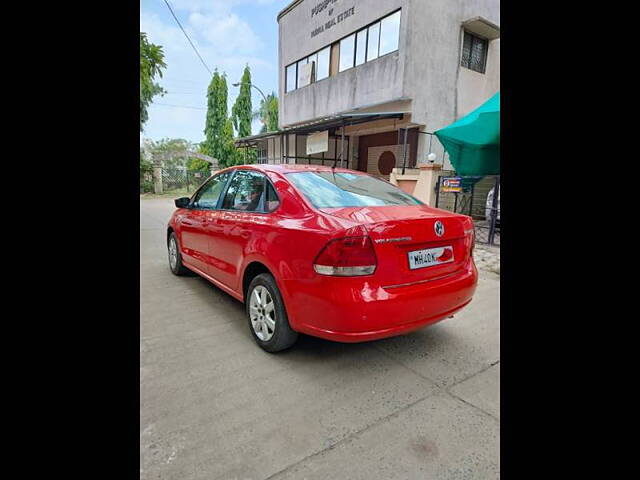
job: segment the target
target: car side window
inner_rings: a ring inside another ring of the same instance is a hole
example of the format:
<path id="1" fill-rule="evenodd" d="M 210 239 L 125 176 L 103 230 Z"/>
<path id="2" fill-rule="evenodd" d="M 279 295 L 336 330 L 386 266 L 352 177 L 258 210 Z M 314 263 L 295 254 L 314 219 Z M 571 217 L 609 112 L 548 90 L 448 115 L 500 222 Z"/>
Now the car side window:
<path id="1" fill-rule="evenodd" d="M 224 172 L 212 178 L 197 194 L 193 203 L 193 208 L 200 209 L 215 209 L 219 198 L 225 186 L 231 172 Z"/>
<path id="2" fill-rule="evenodd" d="M 275 210 L 279 206 L 280 202 L 278 197 L 272 184 L 267 181 L 267 191 L 265 209 L 267 212 L 271 212 Z"/>
<path id="3" fill-rule="evenodd" d="M 230 183 L 225 197 L 223 202 L 222 209 L 245 211 L 264 211 L 264 196 L 265 178 L 263 174 L 257 172 L 245 170 L 241 170 L 236 172 Z"/>

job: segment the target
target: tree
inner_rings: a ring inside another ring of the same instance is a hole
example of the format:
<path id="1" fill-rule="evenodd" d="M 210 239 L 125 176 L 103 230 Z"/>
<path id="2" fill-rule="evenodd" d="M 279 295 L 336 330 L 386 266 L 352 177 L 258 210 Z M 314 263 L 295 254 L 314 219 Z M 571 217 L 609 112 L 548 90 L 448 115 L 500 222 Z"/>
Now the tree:
<path id="1" fill-rule="evenodd" d="M 234 165 L 242 161 L 233 143 L 233 123 L 227 114 L 227 103 L 228 93 L 226 79 L 226 74 L 220 75 L 216 69 L 208 88 L 207 97 L 207 113 L 205 125 L 205 139 L 201 146 L 201 151 L 207 155 L 217 159 L 220 168 Z"/>
<path id="2" fill-rule="evenodd" d="M 227 99 L 228 93 L 225 75 L 220 75 L 216 69 L 208 88 L 207 93 L 207 110 L 204 133 L 205 139 L 201 146 L 203 153 L 217 159 L 218 163 L 221 168 L 227 166 L 224 149 L 225 142 L 224 135 L 225 126 L 227 119 Z"/>
<path id="3" fill-rule="evenodd" d="M 148 119 L 148 114 L 147 109 L 153 98 L 157 95 L 164 95 L 165 91 L 158 83 L 154 82 L 157 76 L 162 78 L 162 69 L 166 68 L 162 47 L 148 42 L 145 32 L 140 32 L 140 131 L 143 131 L 144 125 Z"/>
<path id="4" fill-rule="evenodd" d="M 227 118 L 223 130 L 223 157 L 225 160 L 225 165 L 230 166 L 244 163 L 239 151 L 234 144 L 233 129 L 233 123 L 231 118 Z"/>
<path id="5" fill-rule="evenodd" d="M 153 189 L 153 183 L 152 179 L 153 167 L 152 163 L 146 158 L 146 154 L 145 149 L 141 147 L 140 150 L 140 183 L 141 193 L 151 192 Z"/>
<path id="6" fill-rule="evenodd" d="M 251 98 L 251 73 L 248 65 L 246 65 L 240 83 L 240 91 L 232 109 L 232 118 L 235 129 L 239 137 L 251 136 L 252 105 Z"/>
<path id="7" fill-rule="evenodd" d="M 159 141 L 149 141 L 149 150 L 152 156 L 157 154 L 178 152 L 191 151 L 195 151 L 192 143 L 185 139 L 176 138 L 178 139 L 165 138 Z M 167 159 L 163 162 L 163 166 L 166 168 L 188 167 L 189 162 L 196 159 L 188 157 L 177 156 L 173 158 Z"/>
<path id="8" fill-rule="evenodd" d="M 143 179 L 144 175 L 152 173 L 153 169 L 152 163 L 146 158 L 145 157 L 145 153 L 143 148 L 140 148 L 140 177 Z"/>
<path id="9" fill-rule="evenodd" d="M 252 134 L 251 124 L 253 116 L 252 110 L 251 91 L 251 75 L 249 66 L 246 64 L 241 80 L 240 92 L 232 108 L 232 115 L 233 125 L 239 137 L 246 137 Z M 235 156 L 236 164 L 241 163 L 254 163 L 258 153 L 253 149 L 245 152 L 241 152 L 236 149 Z"/>
<path id="10" fill-rule="evenodd" d="M 253 119 L 259 119 L 262 123 L 261 133 L 278 130 L 278 100 L 274 91 L 266 97 L 267 101 L 263 99 L 261 100 L 259 109 L 253 113 Z"/>
<path id="11" fill-rule="evenodd" d="M 187 162 L 187 167 L 188 171 L 192 172 L 196 171 L 203 172 L 208 172 L 210 168 L 210 164 L 206 161 L 199 158 L 190 158 Z"/>

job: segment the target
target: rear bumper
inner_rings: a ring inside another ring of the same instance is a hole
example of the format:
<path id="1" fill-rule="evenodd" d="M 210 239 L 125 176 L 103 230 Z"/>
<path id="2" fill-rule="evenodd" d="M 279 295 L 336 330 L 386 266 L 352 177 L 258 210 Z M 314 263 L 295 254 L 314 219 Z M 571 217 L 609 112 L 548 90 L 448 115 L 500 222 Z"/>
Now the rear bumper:
<path id="1" fill-rule="evenodd" d="M 462 269 L 446 277 L 426 282 L 391 288 L 376 284 L 375 275 L 368 277 L 324 277 L 320 275 L 309 281 L 287 281 L 286 290 L 294 293 L 285 298 L 290 323 L 293 329 L 301 333 L 341 342 L 361 342 L 404 334 L 435 323 L 452 315 L 467 305 L 475 292 L 478 274 L 471 258 Z"/>

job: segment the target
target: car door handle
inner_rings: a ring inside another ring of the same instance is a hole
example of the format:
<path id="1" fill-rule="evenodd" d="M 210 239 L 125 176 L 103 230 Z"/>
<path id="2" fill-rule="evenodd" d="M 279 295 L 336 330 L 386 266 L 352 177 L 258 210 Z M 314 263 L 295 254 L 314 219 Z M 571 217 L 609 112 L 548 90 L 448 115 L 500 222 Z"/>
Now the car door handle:
<path id="1" fill-rule="evenodd" d="M 190 222 L 184 221 L 183 219 L 182 223 L 183 225 L 188 226 L 194 226 L 194 224 Z"/>

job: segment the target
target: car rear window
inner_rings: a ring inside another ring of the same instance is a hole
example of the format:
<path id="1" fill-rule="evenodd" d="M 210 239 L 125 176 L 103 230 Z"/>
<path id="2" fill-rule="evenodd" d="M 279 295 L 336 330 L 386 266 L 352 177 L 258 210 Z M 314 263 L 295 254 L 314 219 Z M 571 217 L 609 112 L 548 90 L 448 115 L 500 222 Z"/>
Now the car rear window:
<path id="1" fill-rule="evenodd" d="M 366 206 L 407 205 L 419 205 L 423 203 L 395 186 L 377 178 L 364 174 L 340 173 L 326 172 L 296 172 L 286 174 L 290 180 L 316 208 L 332 208 Z"/>

